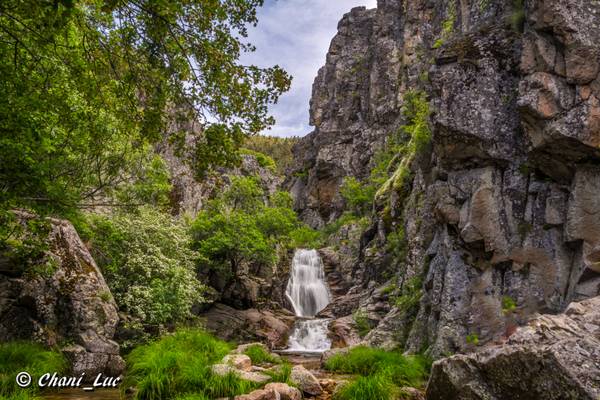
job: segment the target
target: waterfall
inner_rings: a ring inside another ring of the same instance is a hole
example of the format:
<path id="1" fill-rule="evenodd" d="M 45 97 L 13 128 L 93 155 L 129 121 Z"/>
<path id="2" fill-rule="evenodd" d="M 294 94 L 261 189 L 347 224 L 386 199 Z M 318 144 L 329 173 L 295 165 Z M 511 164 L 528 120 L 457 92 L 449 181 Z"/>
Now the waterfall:
<path id="1" fill-rule="evenodd" d="M 316 250 L 311 250 L 299 249 L 295 253 L 292 263 L 291 273 L 286 290 L 286 295 L 292 305 L 296 315 L 302 317 L 313 317 L 327 305 L 330 301 L 330 296 L 329 291 L 325 282 L 325 277 L 323 265 L 321 259 Z"/>
<path id="2" fill-rule="evenodd" d="M 330 348 L 331 342 L 327 336 L 329 319 L 313 319 L 317 313 L 327 306 L 331 299 L 325 279 L 325 275 L 322 261 L 316 250 L 297 249 L 294 255 L 289 279 L 286 290 L 286 296 L 290 302 L 296 315 L 303 318 L 297 320 L 289 338 L 288 351 L 311 352 L 322 352 Z"/>

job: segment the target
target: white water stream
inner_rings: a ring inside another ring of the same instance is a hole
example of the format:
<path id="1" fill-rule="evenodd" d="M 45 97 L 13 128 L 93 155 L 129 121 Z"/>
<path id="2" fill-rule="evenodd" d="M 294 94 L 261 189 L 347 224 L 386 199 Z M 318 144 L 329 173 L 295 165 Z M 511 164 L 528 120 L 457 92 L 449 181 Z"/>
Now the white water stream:
<path id="1" fill-rule="evenodd" d="M 322 352 L 331 348 L 331 341 L 327 336 L 329 319 L 314 319 L 317 313 L 327 306 L 331 299 L 325 279 L 325 275 L 322 261 L 316 250 L 298 249 L 294 255 L 290 276 L 286 290 L 286 295 L 292 306 L 296 315 L 303 318 L 297 320 L 289 338 L 287 351 L 296 352 Z"/>

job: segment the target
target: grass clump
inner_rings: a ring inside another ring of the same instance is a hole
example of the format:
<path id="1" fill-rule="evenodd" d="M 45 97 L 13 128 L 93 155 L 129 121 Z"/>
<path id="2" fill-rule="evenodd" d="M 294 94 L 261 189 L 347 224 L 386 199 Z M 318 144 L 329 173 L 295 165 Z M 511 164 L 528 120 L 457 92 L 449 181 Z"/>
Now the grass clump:
<path id="1" fill-rule="evenodd" d="M 244 354 L 251 358 L 252 364 L 256 365 L 268 363 L 273 364 L 277 364 L 281 361 L 276 357 L 271 354 L 271 353 L 264 349 L 264 347 L 258 344 L 254 345 L 250 345 L 244 352 Z"/>
<path id="2" fill-rule="evenodd" d="M 358 380 L 352 383 L 348 387 L 354 386 L 353 393 L 364 390 L 373 390 L 374 393 L 377 388 L 387 388 L 386 391 L 390 392 L 389 388 L 406 386 L 417 387 L 422 387 L 425 383 L 430 366 L 430 361 L 421 355 L 406 356 L 397 351 L 391 351 L 363 346 L 352 348 L 348 353 L 335 355 L 325 362 L 325 369 L 331 371 L 358 375 L 371 378 L 371 380 Z M 359 397 L 341 397 L 341 399 L 351 399 Z M 366 399 L 376 399 L 380 397 L 362 397 Z"/>
<path id="3" fill-rule="evenodd" d="M 230 345 L 201 330 L 195 329 L 184 329 L 147 345 L 136 347 L 127 358 L 128 366 L 126 381 L 123 387 L 135 386 L 137 391 L 134 399 L 147 400 L 155 400 L 167 398 L 194 399 L 229 397 L 249 392 L 256 388 L 256 384 L 240 379 L 236 374 L 232 373 L 222 376 L 212 373 L 211 366 L 221 360 L 231 349 Z"/>
<path id="4" fill-rule="evenodd" d="M 16 375 L 22 371 L 27 371 L 32 377 L 32 382 L 36 382 L 40 376 L 48 372 L 64 373 L 67 369 L 68 365 L 63 355 L 56 351 L 51 351 L 38 344 L 25 342 L 9 342 L 0 344 L 0 399 L 9 399 L 13 400 L 24 399 L 28 399 L 34 397 L 36 385 L 32 384 L 28 389 L 24 389 L 17 386 L 16 381 Z"/>
<path id="5" fill-rule="evenodd" d="M 334 396 L 334 400 L 386 400 L 396 398 L 395 394 L 398 392 L 398 388 L 391 384 L 384 374 L 379 373 L 369 376 L 362 376 L 350 383 L 342 387 Z"/>
<path id="6" fill-rule="evenodd" d="M 289 362 L 285 362 L 275 368 L 269 370 L 263 371 L 270 376 L 273 382 L 279 382 L 288 384 L 290 386 L 296 386 L 296 384 L 292 382 L 291 377 L 292 366 Z"/>

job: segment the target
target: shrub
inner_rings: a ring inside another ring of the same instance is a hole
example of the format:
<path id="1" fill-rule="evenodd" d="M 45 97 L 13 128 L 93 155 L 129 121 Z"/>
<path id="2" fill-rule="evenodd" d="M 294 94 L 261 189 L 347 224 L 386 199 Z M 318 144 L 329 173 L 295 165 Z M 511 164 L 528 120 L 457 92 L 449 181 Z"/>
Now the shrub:
<path id="1" fill-rule="evenodd" d="M 452 34 L 456 20 L 457 16 L 456 15 L 456 0 L 451 0 L 448 5 L 448 15 L 446 19 L 442 23 L 442 28 L 440 37 L 436 40 L 433 46 L 434 49 L 441 47 L 444 43 Z"/>
<path id="2" fill-rule="evenodd" d="M 363 346 L 359 346 L 351 349 L 347 354 L 337 354 L 330 358 L 325 364 L 325 369 L 332 371 L 351 374 L 357 374 L 363 376 L 370 376 L 379 375 L 384 378 L 391 384 L 399 386 L 406 386 L 419 387 L 424 384 L 430 367 L 430 363 L 428 359 L 420 355 L 410 356 L 405 356 L 397 351 L 391 351 Z"/>
<path id="3" fill-rule="evenodd" d="M 513 29 L 517 32 L 524 32 L 524 26 L 526 19 L 525 9 L 523 0 L 513 0 L 513 11 L 510 17 L 510 21 Z"/>
<path id="4" fill-rule="evenodd" d="M 256 384 L 243 380 L 233 373 L 221 376 L 212 373 L 211 366 L 222 359 L 232 349 L 227 343 L 217 339 L 203 331 L 195 329 L 185 329 L 164 337 L 157 341 L 134 349 L 127 358 L 128 368 L 124 388 L 132 385 L 137 388 L 135 399 L 152 400 L 178 397 L 182 399 L 196 399 L 228 397 L 246 393 L 256 388 Z"/>
<path id="5" fill-rule="evenodd" d="M 279 363 L 279 359 L 264 349 L 264 347 L 260 345 L 252 345 L 247 348 L 243 353 L 248 356 L 252 360 L 252 364 L 256 365 L 260 364 L 269 363 L 274 364 Z"/>
<path id="6" fill-rule="evenodd" d="M 202 302 L 204 287 L 196 278 L 195 267 L 199 254 L 190 249 L 191 238 L 184 223 L 166 214 L 147 208 L 141 208 L 137 214 L 123 213 L 110 216 L 92 215 L 88 216 L 88 226 L 91 232 L 89 240 L 94 257 L 97 261 L 121 311 L 128 313 L 141 324 L 157 326 L 182 322 L 191 316 L 191 308 L 194 304 Z M 100 294 L 108 298 L 108 294 Z"/>
<path id="7" fill-rule="evenodd" d="M 420 277 L 416 276 L 409 279 L 403 285 L 399 295 L 395 300 L 395 306 L 406 314 L 410 316 L 414 316 L 416 314 L 422 294 L 422 281 Z"/>
<path id="8" fill-rule="evenodd" d="M 362 183 L 354 177 L 346 177 L 343 182 L 340 188 L 340 193 L 348 208 L 357 215 L 363 215 L 367 213 L 371 206 L 374 196 L 376 188 L 372 185 Z"/>
<path id="9" fill-rule="evenodd" d="M 56 271 L 56 262 L 53 258 L 48 256 L 47 252 L 49 249 L 48 238 L 51 228 L 50 222 L 46 218 L 35 217 L 25 220 L 20 219 L 12 210 L 5 209 L 3 204 L 0 208 L 0 257 L 5 258 L 9 264 L 17 267 L 21 272 L 36 276 L 50 276 Z"/>
<path id="10" fill-rule="evenodd" d="M 0 343 L 0 399 L 4 398 L 17 400 L 18 399 L 28 399 L 35 391 L 36 385 L 31 385 L 29 389 L 22 389 L 16 385 L 16 376 L 19 372 L 24 371 L 30 373 L 34 382 L 45 373 L 50 372 L 65 373 L 68 367 L 66 360 L 62 354 L 58 352 L 49 350 L 38 344 L 23 342 L 10 342 L 6 343 Z"/>
<path id="11" fill-rule="evenodd" d="M 424 92 L 420 91 L 410 90 L 404 96 L 404 102 L 402 108 L 402 113 L 407 122 L 401 129 L 410 137 L 409 154 L 418 154 L 424 150 L 431 140 L 431 131 L 429 125 L 430 108 Z"/>

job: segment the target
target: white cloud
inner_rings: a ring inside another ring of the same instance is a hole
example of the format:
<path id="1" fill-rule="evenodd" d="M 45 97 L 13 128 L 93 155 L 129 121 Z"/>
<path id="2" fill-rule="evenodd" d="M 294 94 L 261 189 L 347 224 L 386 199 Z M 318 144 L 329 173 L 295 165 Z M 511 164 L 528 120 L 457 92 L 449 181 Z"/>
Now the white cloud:
<path id="1" fill-rule="evenodd" d="M 292 89 L 281 97 L 278 104 L 272 106 L 270 110 L 277 120 L 276 125 L 270 130 L 263 133 L 278 136 L 302 136 L 313 130 L 308 124 L 308 113 L 312 84 L 318 70 L 324 63 L 329 44 L 337 30 L 337 24 L 343 15 L 356 6 L 376 7 L 376 0 L 266 0 L 264 5 L 258 12 L 258 26 L 250 29 L 248 40 L 257 47 L 256 52 L 244 55 L 241 61 L 266 67 L 277 64 L 293 75 Z"/>

